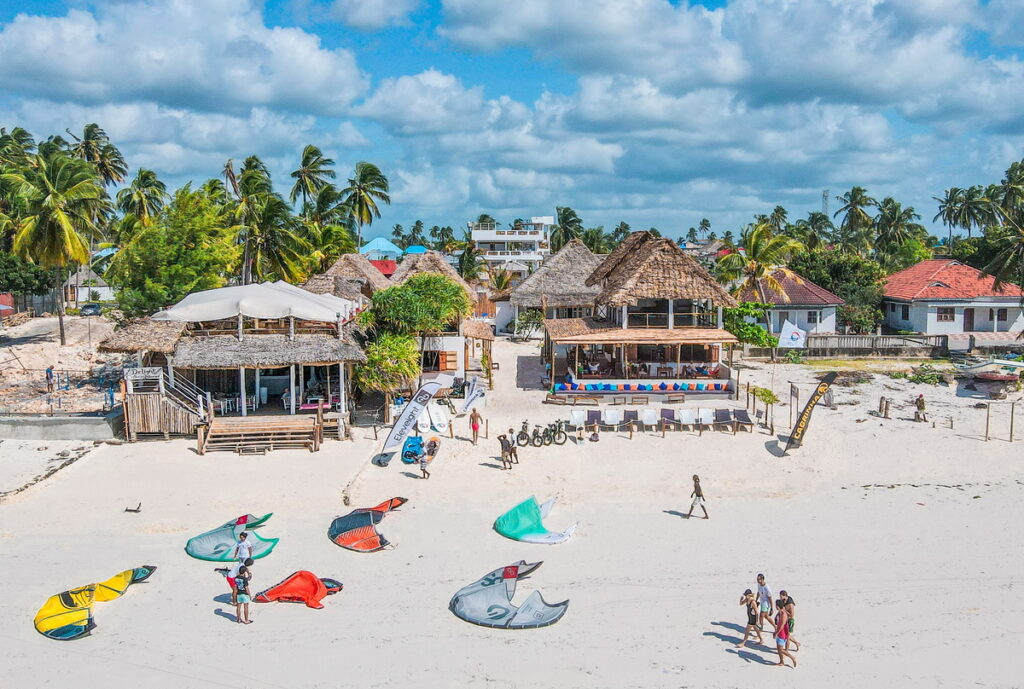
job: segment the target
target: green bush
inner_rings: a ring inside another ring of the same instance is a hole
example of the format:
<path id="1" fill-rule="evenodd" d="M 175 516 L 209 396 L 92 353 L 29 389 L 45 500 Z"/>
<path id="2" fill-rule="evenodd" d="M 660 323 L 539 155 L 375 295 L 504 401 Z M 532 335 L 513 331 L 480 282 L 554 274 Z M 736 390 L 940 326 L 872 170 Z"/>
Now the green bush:
<path id="1" fill-rule="evenodd" d="M 803 353 L 799 350 L 794 349 L 790 349 L 786 354 L 785 359 L 786 363 L 795 364 L 800 364 L 804 363 Z"/>

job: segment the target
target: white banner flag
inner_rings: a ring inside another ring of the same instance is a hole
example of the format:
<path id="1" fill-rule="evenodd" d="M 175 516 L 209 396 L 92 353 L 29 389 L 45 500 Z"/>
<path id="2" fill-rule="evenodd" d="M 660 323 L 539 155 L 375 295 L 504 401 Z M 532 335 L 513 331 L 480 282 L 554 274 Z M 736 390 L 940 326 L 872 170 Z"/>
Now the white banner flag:
<path id="1" fill-rule="evenodd" d="M 786 320 L 779 337 L 778 348 L 805 348 L 807 332 L 798 328 L 788 320 Z"/>
<path id="2" fill-rule="evenodd" d="M 435 394 L 441 389 L 441 383 L 435 380 L 424 383 L 405 406 L 402 412 L 389 433 L 382 452 L 389 452 L 401 446 L 411 430 L 416 424 L 421 414 Z"/>
<path id="3" fill-rule="evenodd" d="M 461 409 L 461 414 L 465 414 L 468 413 L 474 403 L 485 395 L 485 391 L 484 387 L 477 384 L 477 379 L 474 377 L 471 382 L 471 385 L 467 386 L 465 399 Z"/>

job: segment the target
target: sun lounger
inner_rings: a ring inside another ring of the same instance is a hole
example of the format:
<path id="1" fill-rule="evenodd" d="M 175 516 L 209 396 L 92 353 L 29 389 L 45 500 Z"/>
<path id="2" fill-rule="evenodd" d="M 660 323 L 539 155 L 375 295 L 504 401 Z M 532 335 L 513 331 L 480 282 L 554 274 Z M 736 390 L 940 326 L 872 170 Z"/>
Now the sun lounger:
<path id="1" fill-rule="evenodd" d="M 608 409 L 604 411 L 600 426 L 608 427 L 616 431 L 620 430 L 623 422 L 623 415 L 622 410 L 614 409 Z"/>
<path id="2" fill-rule="evenodd" d="M 746 409 L 734 409 L 732 412 L 732 417 L 734 424 L 734 428 L 741 428 L 745 427 L 749 432 L 753 432 L 754 428 L 754 422 L 750 417 Z"/>
<path id="3" fill-rule="evenodd" d="M 649 428 L 657 428 L 659 424 L 659 418 L 658 411 L 653 408 L 644 408 L 640 413 L 639 427 L 643 430 L 647 430 Z"/>
<path id="4" fill-rule="evenodd" d="M 599 430 L 602 420 L 601 412 L 598 410 L 588 410 L 586 413 L 586 421 L 585 428 L 596 431 Z"/>
<path id="5" fill-rule="evenodd" d="M 623 418 L 622 427 L 631 431 L 638 429 L 640 424 L 638 412 L 635 410 L 625 410 L 623 413 Z"/>
<path id="6" fill-rule="evenodd" d="M 686 426 L 692 429 L 696 424 L 696 420 L 691 409 L 681 409 L 676 412 L 676 417 L 680 426 Z"/>
<path id="7" fill-rule="evenodd" d="M 676 416 L 676 410 L 666 408 L 662 408 L 660 411 L 659 424 L 663 434 L 663 436 L 666 429 L 671 427 L 675 428 L 679 428 L 680 424 Z"/>
<path id="8" fill-rule="evenodd" d="M 697 411 L 697 416 L 696 423 L 699 433 L 703 431 L 706 426 L 709 430 L 713 429 L 714 419 L 713 413 L 711 409 L 703 408 L 699 408 Z"/>
<path id="9" fill-rule="evenodd" d="M 589 395 L 580 395 L 576 396 L 573 396 L 573 406 L 580 405 L 590 404 L 593 405 L 600 405 L 600 400 L 597 396 Z"/>
<path id="10" fill-rule="evenodd" d="M 578 410 L 574 409 L 570 411 L 569 425 L 575 430 L 578 431 L 585 427 L 586 419 L 586 412 L 583 410 Z"/>
<path id="11" fill-rule="evenodd" d="M 727 430 L 731 430 L 735 435 L 735 426 L 729 409 L 714 409 L 714 422 L 713 424 L 715 428 L 720 428 L 724 426 Z"/>

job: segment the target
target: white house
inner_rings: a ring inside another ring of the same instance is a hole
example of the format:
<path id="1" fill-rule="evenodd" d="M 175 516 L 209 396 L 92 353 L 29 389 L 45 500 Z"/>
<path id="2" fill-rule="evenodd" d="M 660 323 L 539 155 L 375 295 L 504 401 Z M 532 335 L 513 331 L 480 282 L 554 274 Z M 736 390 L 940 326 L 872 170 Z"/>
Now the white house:
<path id="1" fill-rule="evenodd" d="M 75 272 L 70 275 L 64 284 L 64 297 L 67 304 L 74 307 L 88 302 L 99 301 L 112 301 L 115 297 L 113 289 L 88 265 L 83 265 Z"/>
<path id="2" fill-rule="evenodd" d="M 891 275 L 886 284 L 883 306 L 886 324 L 892 329 L 910 331 L 930 335 L 996 332 L 1017 333 L 1024 329 L 1024 317 L 1021 306 L 1024 290 L 1012 284 L 1004 284 L 1000 290 L 995 289 L 994 278 L 982 274 L 979 270 L 952 259 L 929 259 Z"/>
<path id="3" fill-rule="evenodd" d="M 836 332 L 836 317 L 837 307 L 845 303 L 842 298 L 805 278 L 794 274 L 787 275 L 781 270 L 777 270 L 772 275 L 782 288 L 781 293 L 772 290 L 764 280 L 760 281 L 764 297 L 757 290 L 747 289 L 739 296 L 739 301 L 752 302 L 762 302 L 771 304 L 769 311 L 772 332 L 779 333 L 787 320 L 799 328 L 813 334 L 830 334 Z M 754 319 L 747 318 L 748 322 L 755 322 Z"/>
<path id="4" fill-rule="evenodd" d="M 519 280 L 525 279 L 531 271 L 537 268 L 550 253 L 549 237 L 554 221 L 554 216 L 531 217 L 530 222 L 519 222 L 509 229 L 499 229 L 495 223 L 467 223 L 471 238 L 489 267 L 508 270 L 516 275 Z"/>

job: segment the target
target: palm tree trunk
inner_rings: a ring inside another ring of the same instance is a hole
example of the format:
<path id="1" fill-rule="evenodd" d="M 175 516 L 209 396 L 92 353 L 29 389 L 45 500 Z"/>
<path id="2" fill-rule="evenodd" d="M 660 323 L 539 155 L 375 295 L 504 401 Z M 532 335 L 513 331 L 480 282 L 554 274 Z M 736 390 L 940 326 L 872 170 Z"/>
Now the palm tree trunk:
<path id="1" fill-rule="evenodd" d="M 59 338 L 61 346 L 66 346 L 66 336 L 64 318 L 64 308 L 63 281 L 61 275 L 62 271 L 56 270 L 55 283 L 56 306 L 59 328 Z"/>

